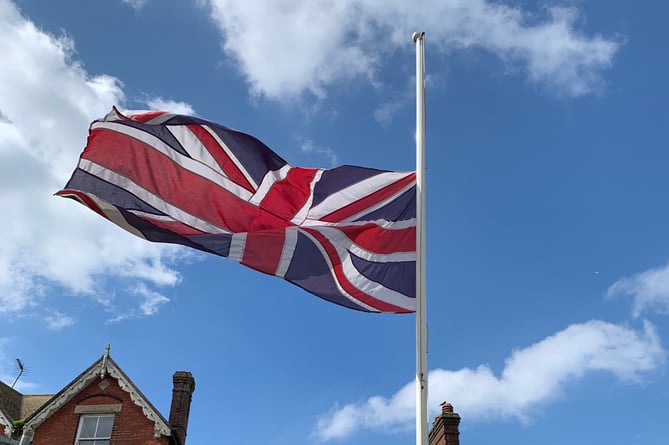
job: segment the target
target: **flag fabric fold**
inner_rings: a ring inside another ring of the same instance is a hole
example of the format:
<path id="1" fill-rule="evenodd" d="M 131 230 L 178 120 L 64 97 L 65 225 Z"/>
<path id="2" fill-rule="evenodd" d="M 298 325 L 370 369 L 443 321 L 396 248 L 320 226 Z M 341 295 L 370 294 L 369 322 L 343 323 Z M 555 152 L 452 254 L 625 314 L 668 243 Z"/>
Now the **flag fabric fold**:
<path id="1" fill-rule="evenodd" d="M 91 124 L 87 145 L 71 178 L 57 195 L 74 199 L 133 234 L 150 241 L 179 244 L 232 259 L 258 271 L 282 278 L 324 299 L 349 308 L 371 312 L 406 313 L 415 311 L 416 217 L 415 172 L 394 172 L 351 166 L 326 169 L 293 167 L 255 137 L 200 118 L 155 111 L 124 115 L 114 108 L 106 117 Z"/>

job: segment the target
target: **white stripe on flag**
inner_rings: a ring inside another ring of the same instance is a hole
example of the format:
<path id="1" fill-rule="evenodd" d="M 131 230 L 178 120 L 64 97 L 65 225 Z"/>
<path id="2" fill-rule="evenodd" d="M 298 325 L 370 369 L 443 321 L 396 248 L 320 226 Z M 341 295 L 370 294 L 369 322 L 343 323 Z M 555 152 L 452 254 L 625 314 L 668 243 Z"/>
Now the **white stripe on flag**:
<path id="1" fill-rule="evenodd" d="M 249 199 L 249 203 L 254 205 L 259 206 L 269 191 L 275 183 L 282 180 L 286 178 L 289 172 L 292 168 L 290 165 L 286 164 L 277 171 L 272 170 L 267 172 L 264 177 L 259 187 L 253 196 Z"/>
<path id="2" fill-rule="evenodd" d="M 235 233 L 232 237 L 228 255 L 228 258 L 237 262 L 241 263 L 244 255 L 247 233 Z"/>
<path id="3" fill-rule="evenodd" d="M 309 219 L 304 221 L 305 222 L 299 226 L 304 227 L 351 227 L 368 225 L 371 222 L 381 228 L 389 230 L 400 230 L 416 226 L 417 219 L 414 218 L 398 221 L 391 221 L 380 219 L 369 221 L 352 221 L 330 222 L 318 220 L 313 220 Z"/>
<path id="4" fill-rule="evenodd" d="M 203 232 L 208 233 L 224 234 L 231 232 L 223 228 L 215 225 L 201 219 L 171 204 L 137 184 L 128 178 L 91 161 L 86 159 L 81 159 L 78 166 L 82 170 L 102 179 L 123 189 L 133 194 L 146 203 L 159 211 L 168 215 L 172 218 L 177 221 L 195 228 Z"/>
<path id="5" fill-rule="evenodd" d="M 318 169 L 314 177 L 310 184 L 310 191 L 309 196 L 307 200 L 301 209 L 295 214 L 291 220 L 291 223 L 298 225 L 300 225 L 305 222 L 310 208 L 313 201 L 314 191 L 315 184 L 319 181 L 323 173 L 323 169 Z"/>
<path id="6" fill-rule="evenodd" d="M 195 134 L 191 130 L 188 126 L 182 125 L 177 126 L 168 126 L 166 127 L 172 134 L 186 151 L 195 159 L 214 170 L 219 174 L 223 176 L 227 176 L 218 163 L 213 157 L 209 151 Z"/>
<path id="7" fill-rule="evenodd" d="M 84 194 L 89 198 L 96 203 L 96 204 L 109 220 L 132 234 L 142 239 L 146 239 L 143 233 L 133 226 L 129 224 L 119 210 L 114 206 L 104 201 L 89 193 L 83 192 L 78 192 Z M 88 207 L 85 201 L 81 200 L 78 195 L 66 195 L 73 197 L 83 204 Z"/>
<path id="8" fill-rule="evenodd" d="M 371 177 L 351 185 L 331 195 L 310 210 L 308 214 L 308 218 L 313 219 L 319 219 L 352 203 L 368 196 L 387 186 L 403 179 L 410 173 L 402 172 L 383 172 Z"/>
<path id="9" fill-rule="evenodd" d="M 127 210 L 130 212 L 141 218 L 150 219 L 164 222 L 173 223 L 171 222 L 182 223 L 167 215 L 162 215 L 145 212 L 137 210 Z"/>
<path id="10" fill-rule="evenodd" d="M 333 245 L 337 247 L 338 251 L 341 249 L 349 251 L 355 255 L 365 260 L 380 263 L 416 261 L 416 251 L 384 253 L 386 254 L 372 252 L 363 248 L 354 242 L 344 233 L 336 228 L 328 227 L 313 228 L 317 230 L 330 241 Z"/>
<path id="11" fill-rule="evenodd" d="M 225 143 L 210 127 L 206 125 L 201 125 L 216 141 L 225 152 L 235 165 L 240 171 L 249 183 L 252 185 L 253 189 L 257 189 L 258 185 L 253 178 L 248 172 L 244 166 Z"/>
<path id="12" fill-rule="evenodd" d="M 364 215 L 368 214 L 378 209 L 383 207 L 416 185 L 412 183 L 407 185 L 390 196 L 374 205 L 368 207 L 361 211 L 346 218 L 346 220 L 350 221 L 354 221 L 358 219 Z"/>
<path id="13" fill-rule="evenodd" d="M 285 239 L 278 266 L 276 270 L 275 275 L 283 279 L 293 258 L 293 257 L 297 242 L 298 234 L 298 228 L 292 226 L 285 229 Z"/>
<path id="14" fill-rule="evenodd" d="M 146 144 L 161 153 L 165 155 L 182 168 L 209 180 L 218 185 L 242 199 L 247 201 L 251 198 L 252 194 L 247 190 L 233 182 L 225 176 L 220 174 L 204 165 L 200 162 L 183 155 L 161 140 L 151 134 L 130 126 L 112 122 L 94 122 L 91 129 L 96 129 L 101 128 L 134 138 Z"/>
<path id="15" fill-rule="evenodd" d="M 355 267 L 352 262 L 350 253 L 347 249 L 348 246 L 341 242 L 340 237 L 327 236 L 332 235 L 332 231 L 337 229 L 325 228 L 316 229 L 327 238 L 335 249 L 340 259 L 342 266 L 342 270 L 350 283 L 361 291 L 377 299 L 411 311 L 415 311 L 415 298 L 409 297 L 399 292 L 384 286 L 382 284 L 369 279 L 360 273 Z M 377 258 L 392 257 L 397 254 L 375 254 L 369 253 L 371 258 Z M 399 254 L 399 258 L 404 257 L 405 251 Z M 416 257 L 415 252 L 411 252 L 414 261 Z M 398 261 L 407 261 L 407 259 L 401 259 Z M 344 236 L 343 239 L 349 239 Z"/>
<path id="16" fill-rule="evenodd" d="M 327 253 L 324 248 L 317 239 L 310 234 L 305 231 L 300 230 L 300 232 L 310 238 L 318 249 L 328 265 L 328 269 L 336 286 L 340 293 L 354 303 L 358 305 L 368 311 L 373 312 L 380 312 L 379 310 L 360 301 L 351 295 L 342 288 L 337 277 L 336 277 L 333 266 Z"/>

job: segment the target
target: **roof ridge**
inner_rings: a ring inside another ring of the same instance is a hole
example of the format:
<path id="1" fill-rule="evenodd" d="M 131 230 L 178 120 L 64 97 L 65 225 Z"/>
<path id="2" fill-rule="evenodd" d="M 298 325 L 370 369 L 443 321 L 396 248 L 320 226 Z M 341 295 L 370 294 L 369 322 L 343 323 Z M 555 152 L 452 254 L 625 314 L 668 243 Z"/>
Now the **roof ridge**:
<path id="1" fill-rule="evenodd" d="M 24 429 L 34 429 L 89 385 L 93 380 L 102 378 L 101 376 L 108 375 L 117 380 L 119 387 L 128 394 L 132 402 L 141 408 L 145 417 L 154 422 L 154 437 L 171 436 L 171 429 L 167 421 L 136 386 L 115 361 L 110 357 L 107 352 L 98 359 L 46 402 L 38 409 L 26 418 Z"/>

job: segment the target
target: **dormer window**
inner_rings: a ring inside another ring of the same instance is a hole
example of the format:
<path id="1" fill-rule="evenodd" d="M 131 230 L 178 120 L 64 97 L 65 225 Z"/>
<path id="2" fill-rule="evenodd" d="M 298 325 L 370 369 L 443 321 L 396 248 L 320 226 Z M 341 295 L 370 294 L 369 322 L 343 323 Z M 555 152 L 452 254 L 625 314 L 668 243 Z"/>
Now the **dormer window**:
<path id="1" fill-rule="evenodd" d="M 81 415 L 75 443 L 75 445 L 109 445 L 111 437 L 112 429 L 114 418 L 114 414 L 86 414 L 88 415 Z"/>

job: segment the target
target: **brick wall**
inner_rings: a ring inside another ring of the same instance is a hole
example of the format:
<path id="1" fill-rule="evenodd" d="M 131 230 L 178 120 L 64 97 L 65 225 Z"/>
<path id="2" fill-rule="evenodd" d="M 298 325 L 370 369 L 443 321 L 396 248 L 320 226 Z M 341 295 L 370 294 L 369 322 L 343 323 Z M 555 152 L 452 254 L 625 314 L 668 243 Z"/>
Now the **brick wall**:
<path id="1" fill-rule="evenodd" d="M 102 380 L 96 379 L 92 382 L 59 410 L 53 414 L 34 430 L 33 445 L 73 444 L 76 434 L 81 414 L 77 412 L 77 405 L 79 411 L 87 409 L 82 407 L 96 405 L 115 405 L 119 412 L 114 412 L 114 421 L 110 445 L 168 445 L 170 439 L 165 436 L 154 438 L 154 423 L 145 417 L 141 408 L 134 404 L 127 393 L 119 387 L 116 379 L 108 376 L 103 380 L 109 385 L 101 384 Z"/>
<path id="2" fill-rule="evenodd" d="M 441 414 L 436 417 L 433 423 L 432 429 L 429 434 L 428 441 L 428 445 L 459 445 L 459 430 L 460 416 L 453 411 L 453 407 L 450 403 L 444 402 L 441 406 L 442 410 Z"/>
<path id="3" fill-rule="evenodd" d="M 190 408 L 192 399 L 192 395 L 195 389 L 195 380 L 190 372 L 178 371 L 173 376 L 173 389 L 172 400 L 169 419 L 170 424 L 179 444 L 184 445 L 186 440 Z"/>

